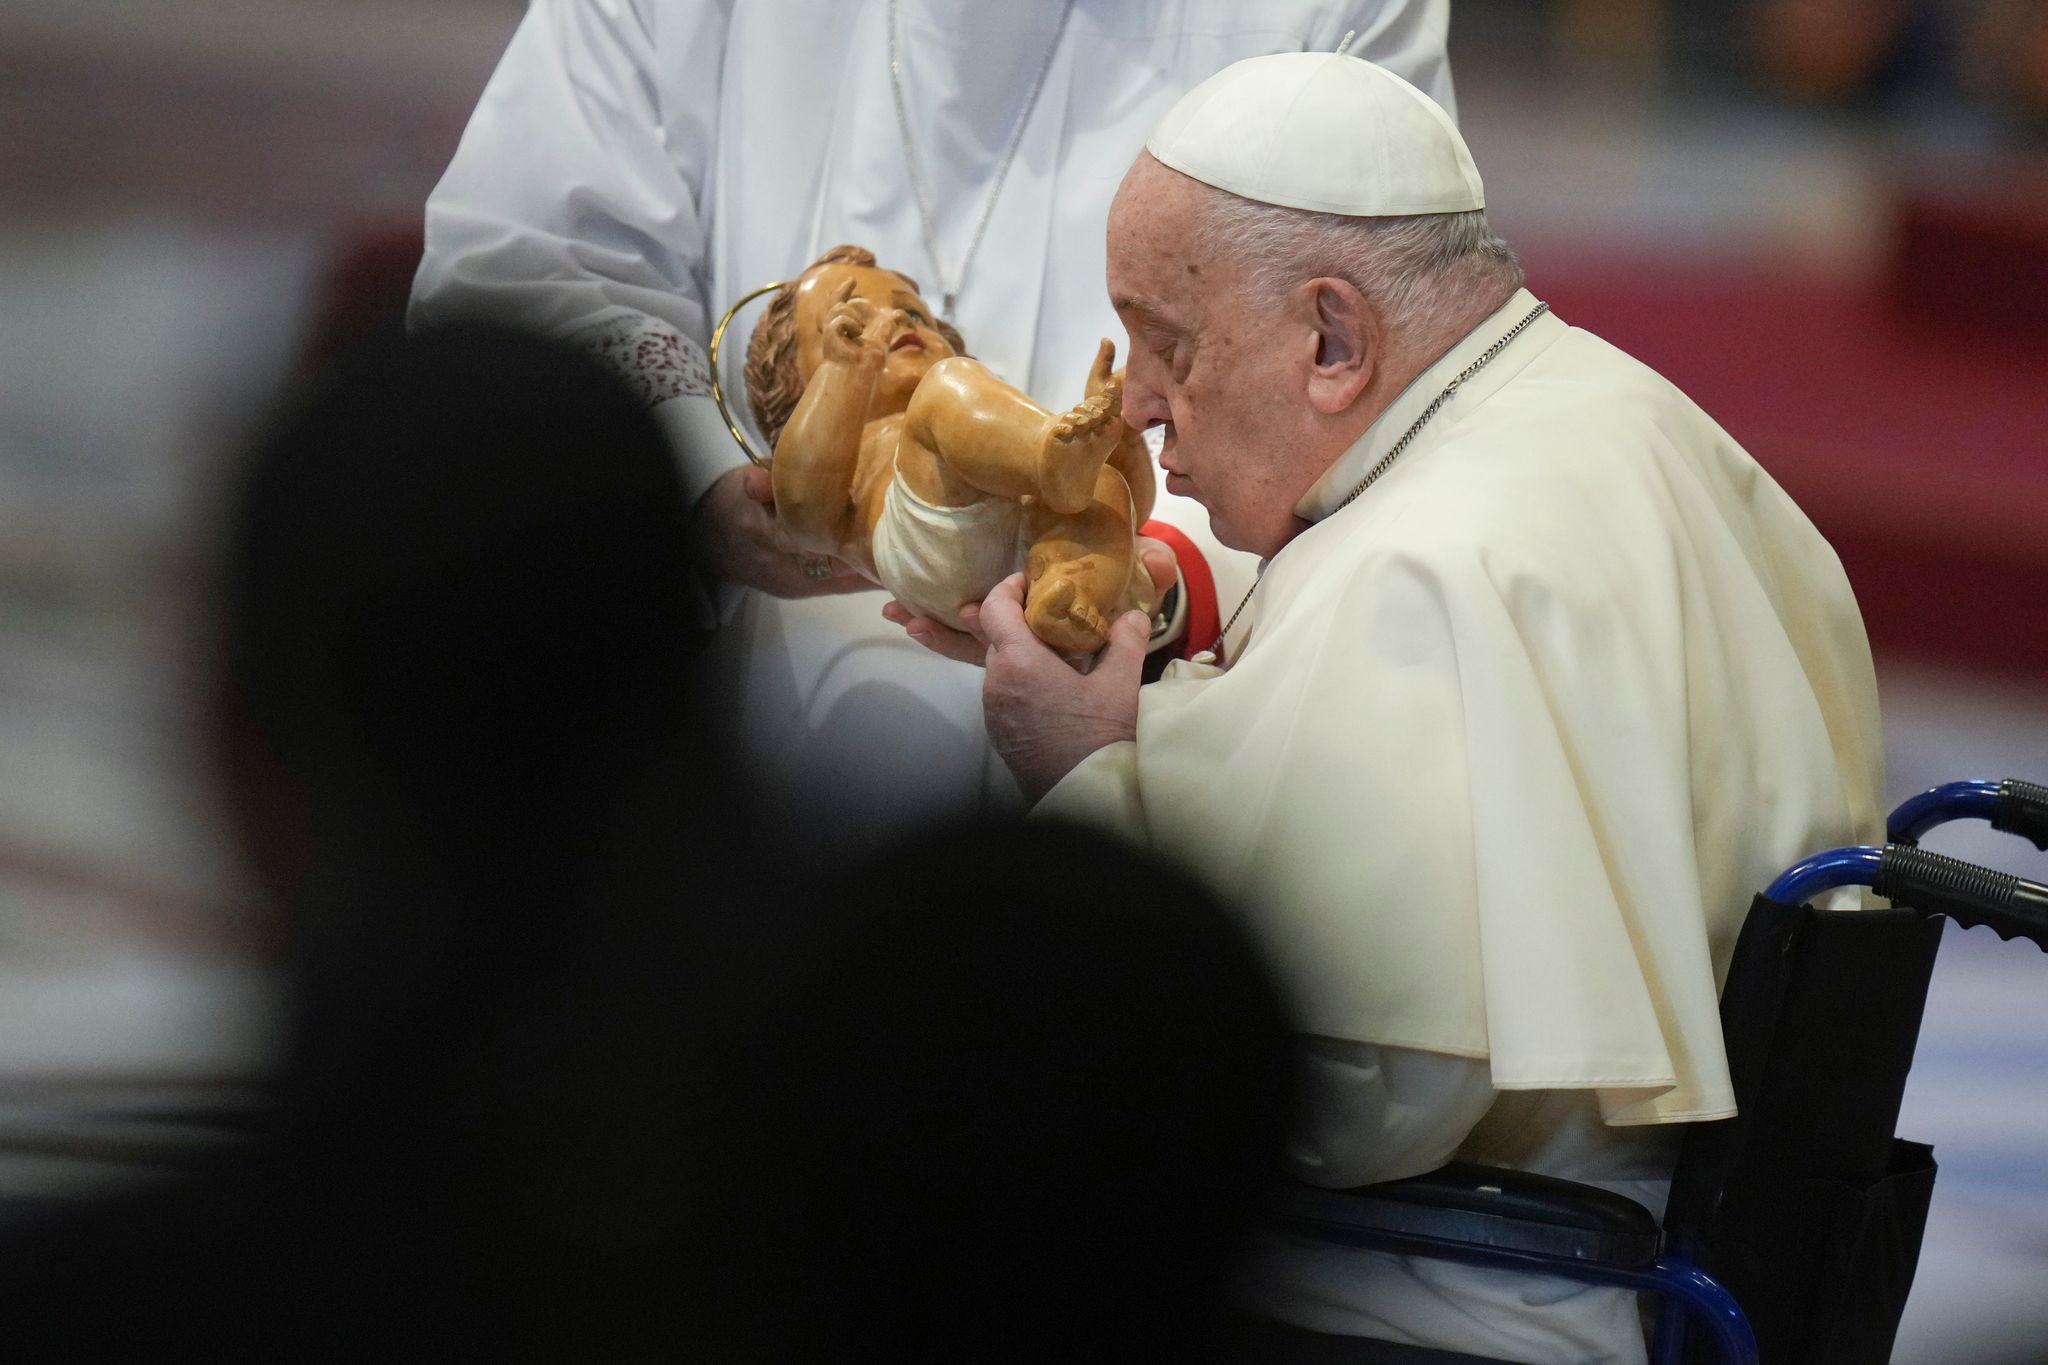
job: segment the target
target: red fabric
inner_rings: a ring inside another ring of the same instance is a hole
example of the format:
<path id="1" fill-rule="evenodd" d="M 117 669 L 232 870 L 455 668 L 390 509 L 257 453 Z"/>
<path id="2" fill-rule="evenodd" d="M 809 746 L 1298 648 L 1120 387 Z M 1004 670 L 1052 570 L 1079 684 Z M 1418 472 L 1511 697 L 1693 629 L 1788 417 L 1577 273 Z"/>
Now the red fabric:
<path id="1" fill-rule="evenodd" d="M 2048 338 L 2048 167 L 2026 173 L 1987 175 L 1974 193 L 1964 196 L 1908 192 L 1899 204 L 1893 250 L 1884 285 L 1896 310 L 1906 321 L 1952 332 L 1962 326 L 2018 337 Z"/>
<path id="2" fill-rule="evenodd" d="M 423 253 L 423 227 L 415 214 L 402 221 L 359 224 L 338 239 L 314 291 L 310 322 L 301 348 L 300 365 L 305 372 L 315 372 L 380 325 L 396 325 L 403 317 L 411 285 Z"/>
<path id="3" fill-rule="evenodd" d="M 1162 541 L 1170 547 L 1175 555 L 1188 605 L 1185 629 L 1178 643 L 1170 648 L 1171 657 L 1184 659 L 1209 648 L 1218 635 L 1220 619 L 1213 573 L 1193 541 L 1180 529 L 1162 521 L 1150 520 L 1140 528 L 1140 534 Z M 1221 646 L 1219 642 L 1215 647 L 1221 663 Z"/>
<path id="4" fill-rule="evenodd" d="M 1675 382 L 1748 449 L 1804 509 L 1841 556 L 1879 657 L 1910 657 L 2038 680 L 2048 675 L 2048 545 L 2048 445 L 2048 332 L 1934 325 L 1878 280 L 1846 281 L 1760 261 L 1648 261 L 1532 250 L 1531 287 L 1564 318 L 1620 346 Z"/>

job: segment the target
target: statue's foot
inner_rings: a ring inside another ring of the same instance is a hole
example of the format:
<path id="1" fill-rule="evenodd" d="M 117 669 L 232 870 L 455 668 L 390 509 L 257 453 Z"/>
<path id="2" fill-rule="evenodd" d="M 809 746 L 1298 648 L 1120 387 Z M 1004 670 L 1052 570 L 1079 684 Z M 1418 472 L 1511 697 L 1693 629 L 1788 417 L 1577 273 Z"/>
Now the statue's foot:
<path id="1" fill-rule="evenodd" d="M 1084 511 L 1092 501 L 1099 473 L 1115 450 L 1125 430 L 1121 413 L 1121 378 L 1113 377 L 1101 390 L 1056 419 L 1047 432 L 1038 460 L 1039 495 L 1046 505 L 1064 516 Z"/>
<path id="2" fill-rule="evenodd" d="M 1108 642 L 1110 622 L 1078 589 L 1072 578 L 1056 572 L 1049 582 L 1035 582 L 1026 609 L 1026 620 L 1035 635 L 1057 651 L 1070 655 L 1095 653 Z"/>

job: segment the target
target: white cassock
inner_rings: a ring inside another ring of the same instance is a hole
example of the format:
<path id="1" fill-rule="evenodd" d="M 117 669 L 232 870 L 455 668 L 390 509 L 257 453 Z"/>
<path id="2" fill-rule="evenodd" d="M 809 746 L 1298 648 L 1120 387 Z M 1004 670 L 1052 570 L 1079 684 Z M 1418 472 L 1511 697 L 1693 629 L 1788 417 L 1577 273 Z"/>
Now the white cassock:
<path id="1" fill-rule="evenodd" d="M 1836 555 L 1767 474 L 1673 385 L 1596 337 L 1544 315 L 1455 393 L 1379 481 L 1348 507 L 1339 503 L 1455 375 L 1536 306 L 1525 289 L 1414 382 L 1296 508 L 1311 524 L 1270 561 L 1222 669 L 1180 662 L 1141 693 L 1137 738 L 1093 753 L 1045 797 L 1038 812 L 1103 824 L 1204 873 L 1252 912 L 1313 1043 L 1310 1115 L 1294 1156 L 1298 1174 L 1335 1187 L 1422 1169 L 1452 1154 L 1610 1184 L 1660 1203 L 1678 1123 L 1734 1112 L 1717 1019 L 1718 986 L 1751 894 L 1805 853 L 1880 836 L 1881 751 L 1874 676 L 1860 617 Z M 1253 1306 L 1297 1325 L 1532 1361 L 1641 1360 L 1644 1346 L 1628 1295 L 1275 1241 L 1247 1290 Z"/>
<path id="2" fill-rule="evenodd" d="M 889 77 L 888 4 L 867 0 L 534 0 L 480 103 L 451 167 L 428 203 L 426 254 L 415 288 L 415 324 L 480 313 L 591 344 L 637 383 L 680 448 L 691 498 L 742 460 L 710 400 L 703 347 L 720 312 L 748 289 L 792 275 L 833 244 L 857 242 L 921 281 L 935 305 L 943 287 L 927 255 Z M 1390 67 L 1451 107 L 1444 47 L 1449 0 L 1076 0 L 1062 27 L 1061 0 L 900 0 L 902 83 L 914 149 L 932 196 L 942 264 L 957 273 L 1044 54 L 1054 53 L 959 296 L 956 317 L 971 350 L 1000 375 L 1055 407 L 1077 401 L 1099 338 L 1123 336 L 1105 296 L 1105 223 L 1110 198 L 1155 121 L 1176 98 L 1235 59 L 1272 52 L 1333 49 L 1354 29 L 1353 51 Z M 732 593 L 710 659 L 756 767 L 857 843 L 908 830 L 934 816 L 1022 809 L 1014 783 L 985 742 L 978 670 L 933 656 L 880 618 L 880 594 L 787 601 Z M 1249 583 L 1254 564 L 1213 544 L 1199 505 L 1162 494 L 1156 516 L 1187 528 L 1208 553 L 1224 595 Z M 728 337 L 743 351 L 750 312 Z"/>

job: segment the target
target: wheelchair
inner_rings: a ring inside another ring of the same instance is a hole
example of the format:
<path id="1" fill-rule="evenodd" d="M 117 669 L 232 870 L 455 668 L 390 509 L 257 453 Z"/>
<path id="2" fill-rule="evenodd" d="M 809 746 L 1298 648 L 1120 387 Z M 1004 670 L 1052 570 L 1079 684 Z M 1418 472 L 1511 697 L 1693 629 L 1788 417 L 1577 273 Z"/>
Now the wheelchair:
<path id="1" fill-rule="evenodd" d="M 1885 1365 L 1916 1268 L 1936 1168 L 1930 1147 L 1896 1138 L 1895 1129 L 1945 918 L 2048 948 L 2048 887 L 1919 849 L 1917 840 L 1941 823 L 1975 817 L 2048 851 L 2048 787 L 2014 780 L 1949 782 L 1905 801 L 1889 816 L 1886 846 L 1831 849 L 1794 865 L 1751 902 L 1723 988 L 1720 1017 L 1740 1114 L 1687 1130 L 1662 1227 L 1642 1205 L 1606 1190 L 1523 1172 L 1458 1163 L 1406 1180 L 1342 1191 L 1291 1183 L 1268 1201 L 1264 1221 L 1277 1230 L 1318 1241 L 1637 1290 L 1660 1301 L 1649 1352 L 1653 1365 L 1721 1360 L 1733 1365 Z M 1866 886 L 1892 906 L 1840 914 L 1807 904 L 1815 897 L 1848 886 Z M 1472 1361 L 1450 1353 L 1361 1342 L 1353 1360 Z"/>

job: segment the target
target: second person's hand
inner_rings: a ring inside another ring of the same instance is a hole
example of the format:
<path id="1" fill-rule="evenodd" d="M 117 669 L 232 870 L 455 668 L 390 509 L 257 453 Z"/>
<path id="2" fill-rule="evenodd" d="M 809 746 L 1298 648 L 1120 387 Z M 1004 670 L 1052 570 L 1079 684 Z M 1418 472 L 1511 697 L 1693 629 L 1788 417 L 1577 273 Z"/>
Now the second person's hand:
<path id="1" fill-rule="evenodd" d="M 805 554 L 792 545 L 774 515 L 771 477 L 766 469 L 750 464 L 737 467 L 717 479 L 699 499 L 693 516 L 699 559 L 718 578 L 787 599 L 865 591 L 876 587 L 869 579 L 835 558 Z M 821 562 L 828 567 L 823 574 L 806 573 L 805 565 Z"/>

